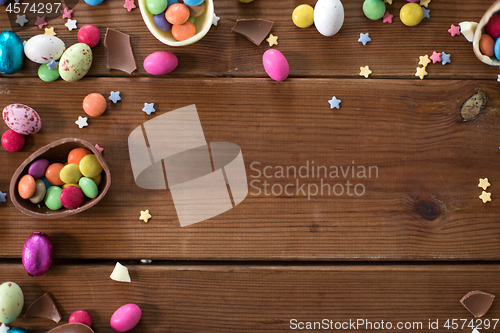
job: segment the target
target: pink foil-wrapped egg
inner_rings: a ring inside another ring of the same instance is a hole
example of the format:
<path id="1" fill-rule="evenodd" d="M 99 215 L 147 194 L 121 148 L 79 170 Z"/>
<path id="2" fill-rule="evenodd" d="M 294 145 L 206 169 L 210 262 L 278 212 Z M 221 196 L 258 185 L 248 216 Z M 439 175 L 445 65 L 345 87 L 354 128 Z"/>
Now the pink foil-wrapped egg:
<path id="1" fill-rule="evenodd" d="M 23 265 L 25 269 L 30 276 L 41 276 L 45 274 L 51 266 L 53 255 L 53 247 L 52 242 L 49 236 L 42 232 L 34 232 L 25 242 L 23 247 L 22 258 Z"/>
<path id="2" fill-rule="evenodd" d="M 26 105 L 17 103 L 8 105 L 3 109 L 3 118 L 8 127 L 18 134 L 27 135 L 34 134 L 38 132 L 42 127 L 42 123 L 40 118 L 37 112 L 32 108 Z"/>

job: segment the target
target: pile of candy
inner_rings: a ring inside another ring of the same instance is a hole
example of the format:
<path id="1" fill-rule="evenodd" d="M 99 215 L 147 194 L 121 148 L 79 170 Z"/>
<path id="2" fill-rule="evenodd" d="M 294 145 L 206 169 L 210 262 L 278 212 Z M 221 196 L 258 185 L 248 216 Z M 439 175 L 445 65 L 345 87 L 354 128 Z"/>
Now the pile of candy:
<path id="1" fill-rule="evenodd" d="M 482 54 L 492 57 L 495 56 L 500 61 L 500 44 L 499 40 L 500 34 L 500 14 L 493 14 L 484 28 L 484 32 L 481 36 L 479 43 L 479 47 Z"/>
<path id="2" fill-rule="evenodd" d="M 153 15 L 153 24 L 160 30 L 166 32 L 171 32 L 173 37 L 178 41 L 183 41 L 193 37 L 196 33 L 196 28 L 194 24 L 196 17 L 200 16 L 205 12 L 206 8 L 205 0 L 184 0 L 182 4 L 177 0 L 146 0 L 146 10 Z"/>
<path id="3" fill-rule="evenodd" d="M 49 210 L 58 210 L 64 207 L 70 209 L 75 209 L 81 206 L 85 197 L 92 199 L 97 197 L 98 193 L 98 186 L 101 181 L 101 174 L 103 169 L 97 157 L 88 150 L 84 148 L 75 148 L 69 153 L 66 165 L 59 163 L 51 163 L 45 159 L 39 159 L 33 162 L 29 167 L 28 174 L 24 175 L 19 181 L 18 186 L 18 192 L 21 198 L 28 199 L 35 204 L 37 204 L 43 201 Z"/>

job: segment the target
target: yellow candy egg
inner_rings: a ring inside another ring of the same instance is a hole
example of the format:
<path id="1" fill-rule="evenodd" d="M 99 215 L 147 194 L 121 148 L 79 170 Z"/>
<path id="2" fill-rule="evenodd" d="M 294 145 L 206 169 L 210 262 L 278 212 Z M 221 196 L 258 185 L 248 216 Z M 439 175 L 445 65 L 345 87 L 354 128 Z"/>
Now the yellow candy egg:
<path id="1" fill-rule="evenodd" d="M 311 6 L 306 4 L 303 4 L 298 6 L 293 10 L 292 17 L 293 22 L 297 27 L 302 28 L 307 28 L 311 26 L 314 22 L 314 10 Z"/>
<path id="2" fill-rule="evenodd" d="M 403 23 L 408 26 L 415 26 L 419 24 L 422 20 L 423 18 L 423 11 L 419 4 L 415 3 L 406 3 L 401 9 L 400 14 L 400 18 Z"/>

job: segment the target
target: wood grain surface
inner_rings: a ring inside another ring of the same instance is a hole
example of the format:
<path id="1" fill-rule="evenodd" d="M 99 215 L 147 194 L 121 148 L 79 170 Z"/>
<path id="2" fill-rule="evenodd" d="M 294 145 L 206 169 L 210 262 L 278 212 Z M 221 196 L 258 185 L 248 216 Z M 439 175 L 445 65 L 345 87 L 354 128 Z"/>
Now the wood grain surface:
<path id="1" fill-rule="evenodd" d="M 27 137 L 23 151 L 11 154 L 0 148 L 0 191 L 6 192 L 15 169 L 32 153 L 47 143 L 66 137 L 76 137 L 101 145 L 112 175 L 112 185 L 106 197 L 89 211 L 60 220 L 36 220 L 21 214 L 10 201 L 0 204 L 0 281 L 17 281 L 25 293 L 25 311 L 31 302 L 46 291 L 52 295 L 65 321 L 77 309 L 87 309 L 93 316 L 95 333 L 110 332 L 109 319 L 114 310 L 125 303 L 137 303 L 144 314 L 135 332 L 290 332 L 290 321 L 352 320 L 420 322 L 424 325 L 406 331 L 471 333 L 471 328 L 448 329 L 443 326 L 447 319 L 473 319 L 458 301 L 466 293 L 475 289 L 499 295 L 500 228 L 497 189 L 500 179 L 498 134 L 500 130 L 498 67 L 482 64 L 473 54 L 472 45 L 462 36 L 451 37 L 447 29 L 464 21 L 478 21 L 493 1 L 479 0 L 432 1 L 428 7 L 431 17 L 415 27 L 405 27 L 397 16 L 405 1 L 397 0 L 386 8 L 395 16 L 392 24 L 368 20 L 361 11 L 363 0 L 344 0 L 345 24 L 335 37 L 322 37 L 315 28 L 299 29 L 292 24 L 291 14 L 296 5 L 317 1 L 257 0 L 245 5 L 235 0 L 215 0 L 215 12 L 222 20 L 198 43 L 177 49 L 160 43 L 148 31 L 137 8 L 128 13 L 120 0 L 107 0 L 95 8 L 80 1 L 73 9 L 79 27 L 92 23 L 101 30 L 101 42 L 93 51 L 94 59 L 90 72 L 82 81 L 44 83 L 37 78 L 38 65 L 26 60 L 21 71 L 13 76 L 0 75 L 0 108 L 11 103 L 25 103 L 39 112 L 44 126 L 38 134 Z M 134 182 L 127 143 L 131 131 L 152 118 L 195 103 L 207 142 L 233 142 L 241 147 L 250 189 L 248 197 L 234 209 L 207 221 L 181 229 L 170 192 L 140 189 Z M 237 18 L 262 18 L 276 22 L 271 32 L 279 37 L 277 49 L 284 53 L 290 66 L 290 77 L 280 84 L 269 79 L 262 65 L 262 54 L 270 48 L 265 42 L 258 47 L 230 30 Z M 21 265 L 21 252 L 25 239 L 34 231 L 49 233 L 54 243 L 55 262 L 44 277 L 30 278 Z M 131 75 L 107 68 L 103 37 L 108 26 L 130 35 L 138 69 Z M 89 119 L 89 126 L 80 130 L 74 122 L 84 114 L 81 101 L 88 93 L 97 92 L 108 98 L 110 91 L 121 91 L 122 101 L 109 105 L 103 116 Z M 162 50 L 174 52 L 180 61 L 176 70 L 166 76 L 152 77 L 141 65 L 148 54 Z M 429 64 L 424 81 L 414 76 L 420 56 L 435 51 L 451 54 L 451 64 Z M 460 108 L 477 92 L 487 95 L 487 106 L 474 118 L 464 122 Z M 21 318 L 12 323 L 35 333 L 47 331 L 57 325 L 47 320 Z M 77 41 L 77 30 L 68 31 L 61 17 L 48 22 L 68 47 Z M 119 283 L 108 279 L 117 259 L 128 266 L 133 283 Z M 298 170 L 305 165 L 316 166 L 315 176 L 279 176 L 279 167 Z M 477 180 L 486 177 L 491 181 L 492 202 L 482 204 Z M 310 193 L 326 184 L 344 189 L 342 195 Z M 44 31 L 34 26 L 18 33 L 24 41 Z M 371 177 L 341 171 L 353 166 L 373 171 Z M 4 7 L 0 5 L 0 30 L 11 29 Z M 485 318 L 500 319 L 500 309 L 495 302 Z M 147 224 L 139 220 L 140 211 L 148 208 L 153 216 Z M 369 79 L 358 76 L 360 67 L 368 65 L 373 72 Z M 156 113 L 149 116 L 141 110 L 146 102 L 155 104 Z M 369 32 L 372 41 L 365 46 L 358 42 L 359 34 Z M 331 109 L 328 101 L 334 96 L 342 101 L 339 109 Z M 317 167 L 327 166 L 328 175 L 317 176 Z M 429 329 L 428 321 L 440 320 L 438 330 Z M 138 259 L 155 259 L 152 265 L 140 265 Z M 339 167 L 339 178 L 330 177 L 330 170 Z M 363 195 L 352 194 L 356 185 L 364 191 Z M 499 331 L 500 325 L 480 332 Z M 2 121 L 0 133 L 8 128 Z M 278 192 L 286 187 L 292 194 Z"/>
<path id="2" fill-rule="evenodd" d="M 35 220 L 22 214 L 9 202 L 2 206 L 2 219 L 8 228 L 1 235 L 7 245 L 0 254 L 4 257 L 19 257 L 24 239 L 33 231 L 42 231 L 51 235 L 56 242 L 56 258 L 149 259 L 344 260 L 398 260 L 402 259 L 423 260 L 498 260 L 500 252 L 497 203 L 494 190 L 500 173 L 495 157 L 498 152 L 498 90 L 496 81 L 435 81 L 377 80 L 377 85 L 368 80 L 291 79 L 279 84 L 263 79 L 225 79 L 185 80 L 88 78 L 73 84 L 59 82 L 37 86 L 37 93 L 26 97 L 26 86 L 37 85 L 36 79 L 23 79 L 23 86 L 0 80 L 0 91 L 4 91 L 4 104 L 25 101 L 40 113 L 44 126 L 41 132 L 28 138 L 27 146 L 19 153 L 0 152 L 3 175 L 0 188 L 8 188 L 10 179 L 18 165 L 37 148 L 61 138 L 74 136 L 102 146 L 112 175 L 111 189 L 103 200 L 89 211 L 60 220 L 48 221 Z M 207 142 L 234 142 L 242 148 L 250 191 L 246 200 L 232 210 L 209 220 L 181 229 L 169 191 L 145 190 L 135 186 L 126 141 L 131 131 L 153 117 L 189 104 L 196 104 Z M 122 100 L 115 105 L 110 103 L 105 115 L 89 120 L 89 126 L 79 130 L 74 121 L 83 114 L 80 101 L 90 92 L 100 92 L 107 96 L 110 90 L 121 90 Z M 487 107 L 475 120 L 464 122 L 460 114 L 461 104 L 480 89 L 492 97 Z M 477 185 L 480 177 L 490 178 L 493 201 L 484 205 L 478 197 L 482 191 Z M 297 169 L 310 164 L 309 178 L 304 174 L 275 175 L 279 168 L 293 166 Z M 346 167 L 357 166 L 356 173 L 330 178 L 332 167 Z M 376 168 L 370 178 L 358 177 L 359 166 Z M 149 116 L 142 112 L 144 102 L 155 102 L 156 113 Z M 328 175 L 312 175 L 312 164 L 328 167 Z M 342 100 L 341 109 L 331 110 L 328 101 L 334 95 Z M 149 209 L 153 218 L 146 224 L 139 220 L 140 210 Z M 321 192 L 324 182 L 332 187 Z M 352 184 L 350 196 L 347 187 L 347 180 Z M 289 183 L 288 194 L 281 192 Z M 68 88 L 73 94 L 63 93 Z"/>
<path id="3" fill-rule="evenodd" d="M 92 315 L 94 332 L 113 332 L 109 326 L 109 319 L 117 308 L 130 302 L 141 306 L 143 315 L 134 332 L 289 332 L 292 318 L 300 322 L 330 320 L 338 322 L 363 320 L 373 322 L 391 322 L 395 327 L 398 322 L 422 323 L 422 329 L 396 330 L 414 332 L 471 332 L 469 327 L 457 329 L 445 329 L 446 319 L 466 319 L 468 324 L 473 317 L 458 301 L 471 289 L 500 294 L 499 265 L 485 265 L 477 267 L 464 265 L 432 266 L 309 266 L 230 266 L 154 265 L 144 266 L 129 264 L 132 283 L 119 283 L 108 278 L 115 263 L 100 265 L 56 265 L 42 278 L 29 278 L 19 263 L 2 265 L 0 280 L 15 279 L 23 290 L 25 297 L 24 313 L 28 305 L 45 292 L 49 292 L 62 315 L 61 323 L 67 322 L 69 315 L 78 309 L 85 309 Z M 11 324 L 24 327 L 32 333 L 43 332 L 58 325 L 48 319 L 19 318 Z M 496 301 L 483 319 L 499 319 L 500 308 Z M 361 326 L 356 330 L 351 328 L 343 331 L 380 332 Z M 429 330 L 429 321 L 439 321 L 439 330 Z M 493 326 L 483 332 L 497 332 L 499 323 L 495 330 Z"/>

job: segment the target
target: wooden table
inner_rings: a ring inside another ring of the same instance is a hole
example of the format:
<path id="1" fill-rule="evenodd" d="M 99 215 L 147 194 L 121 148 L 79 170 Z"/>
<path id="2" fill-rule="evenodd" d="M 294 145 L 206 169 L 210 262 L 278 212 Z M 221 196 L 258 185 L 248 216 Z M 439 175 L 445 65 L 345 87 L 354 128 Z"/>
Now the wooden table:
<path id="1" fill-rule="evenodd" d="M 344 0 L 345 22 L 339 34 L 329 38 L 321 36 L 314 27 L 302 30 L 292 25 L 291 12 L 304 1 L 258 0 L 246 5 L 234 0 L 215 0 L 215 12 L 221 19 L 200 42 L 178 49 L 161 44 L 148 31 L 137 8 L 128 13 L 120 0 L 108 0 L 94 8 L 81 1 L 73 10 L 79 26 L 94 23 L 104 35 L 107 26 L 129 34 L 138 68 L 132 75 L 106 68 L 106 55 L 103 40 L 94 50 L 94 59 L 90 72 L 82 81 L 44 83 L 37 76 L 37 65 L 27 60 L 19 74 L 0 77 L 0 104 L 25 103 L 39 112 L 44 126 L 38 134 L 27 137 L 26 147 L 16 154 L 0 150 L 0 191 L 7 192 L 12 174 L 24 159 L 40 147 L 63 137 L 77 137 L 100 145 L 112 172 L 112 185 L 106 197 L 92 210 L 60 220 L 35 220 L 20 213 L 10 201 L 0 204 L 0 281 L 15 281 L 23 288 L 26 307 L 45 291 L 51 294 L 65 321 L 76 309 L 86 309 L 93 316 L 95 333 L 110 332 L 109 316 L 122 304 L 137 303 L 144 312 L 135 332 L 290 332 L 296 322 L 367 320 L 373 322 L 421 322 L 423 327 L 413 326 L 409 331 L 451 332 L 445 326 L 447 319 L 467 319 L 467 325 L 457 331 L 472 332 L 468 324 L 473 317 L 458 302 L 471 289 L 500 294 L 499 155 L 500 109 L 498 67 L 483 65 L 473 54 L 472 45 L 462 36 L 451 37 L 447 29 L 463 21 L 479 21 L 492 1 L 470 0 L 431 1 L 429 18 L 416 27 L 405 27 L 397 16 L 405 1 L 397 0 L 387 8 L 395 16 L 392 24 L 369 20 L 362 14 L 362 0 Z M 249 182 L 255 180 L 246 199 L 229 212 L 182 229 L 169 191 L 142 190 L 134 183 L 126 141 L 130 132 L 150 118 L 195 103 L 207 142 L 233 142 L 241 147 Z M 230 30 L 238 18 L 262 18 L 276 22 L 271 32 L 279 37 L 277 48 L 289 59 L 290 75 L 285 82 L 273 82 L 262 67 L 262 54 L 270 47 L 264 42 L 259 48 Z M 21 252 L 25 239 L 36 230 L 48 233 L 54 242 L 55 262 L 43 277 L 29 278 L 21 263 Z M 276 177 L 279 166 L 300 168 L 306 164 L 320 166 L 372 166 L 378 171 L 369 177 Z M 364 195 L 309 195 L 299 191 L 288 194 L 264 194 L 264 180 L 277 191 L 289 183 L 321 186 L 321 180 L 330 184 L 363 184 Z M 123 99 L 115 105 L 110 102 L 104 115 L 90 120 L 87 128 L 80 129 L 73 123 L 84 114 L 80 103 L 89 92 L 104 94 L 119 90 Z M 162 49 L 176 53 L 180 64 L 173 73 L 155 78 L 141 67 L 146 55 Z M 460 112 L 463 103 L 480 90 L 490 97 L 486 107 L 477 118 L 464 122 Z M 451 64 L 429 64 L 424 81 L 414 75 L 420 56 L 436 51 L 451 54 Z M 11 324 L 43 333 L 57 325 L 46 319 L 19 318 Z M 108 278 L 117 260 L 128 267 L 133 283 L 119 283 Z M 61 17 L 50 22 L 67 46 L 77 42 L 76 30 L 68 32 Z M 492 201 L 482 204 L 478 179 L 489 178 Z M 500 307 L 497 300 L 484 318 L 500 319 Z M 139 220 L 140 211 L 148 208 L 153 216 L 147 224 Z M 41 32 L 35 27 L 18 33 L 23 40 Z M 154 103 L 156 112 L 150 116 L 141 111 L 145 102 Z M 359 67 L 368 65 L 373 72 L 368 80 L 359 75 Z M 369 32 L 372 41 L 365 46 L 358 42 L 359 34 Z M 328 101 L 334 96 L 341 100 L 340 109 L 331 109 Z M 2 6 L 1 29 L 10 29 Z M 429 330 L 429 322 L 440 321 L 438 330 Z M 153 259 L 152 264 L 141 264 L 140 259 Z M 2 121 L 1 131 L 8 129 Z"/>

